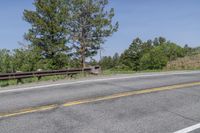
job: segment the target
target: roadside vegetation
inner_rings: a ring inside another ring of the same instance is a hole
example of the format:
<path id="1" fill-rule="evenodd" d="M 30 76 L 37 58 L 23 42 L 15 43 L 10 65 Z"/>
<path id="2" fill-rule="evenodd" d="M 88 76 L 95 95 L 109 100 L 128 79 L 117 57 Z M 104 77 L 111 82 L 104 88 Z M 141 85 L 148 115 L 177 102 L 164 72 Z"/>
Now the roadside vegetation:
<path id="1" fill-rule="evenodd" d="M 139 38 L 134 39 L 132 43 L 130 45 L 128 49 L 126 49 L 120 56 L 117 52 L 114 56 L 105 56 L 98 62 L 102 68 L 103 70 L 118 71 L 154 71 L 171 70 L 175 70 L 180 69 L 178 70 L 193 69 L 199 69 L 198 65 L 197 65 L 200 60 L 200 56 L 198 55 L 200 52 L 199 48 L 192 48 L 187 45 L 183 47 L 177 44 L 170 41 L 168 41 L 163 37 L 159 37 L 152 40 L 144 41 L 144 42 Z M 179 65 L 183 65 L 182 66 L 172 67 L 174 65 L 170 65 L 177 62 Z M 182 62 L 182 64 L 178 63 L 178 62 Z"/>
<path id="2" fill-rule="evenodd" d="M 200 68 L 200 54 L 196 54 L 198 55 L 188 56 L 187 56 L 183 58 L 179 58 L 175 60 L 168 62 L 168 63 L 165 69 L 168 70 L 199 70 Z"/>

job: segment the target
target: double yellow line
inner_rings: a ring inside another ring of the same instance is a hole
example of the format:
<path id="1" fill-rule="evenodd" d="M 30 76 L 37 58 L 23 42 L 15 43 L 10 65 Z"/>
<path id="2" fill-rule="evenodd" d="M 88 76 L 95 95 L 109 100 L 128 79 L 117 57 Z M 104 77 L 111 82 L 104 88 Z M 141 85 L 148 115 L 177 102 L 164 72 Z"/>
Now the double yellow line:
<path id="1" fill-rule="evenodd" d="M 50 110 L 55 109 L 61 107 L 66 107 L 83 104 L 95 102 L 109 100 L 118 98 L 131 96 L 135 95 L 151 93 L 155 92 L 171 90 L 179 89 L 183 88 L 182 89 L 194 86 L 199 86 L 200 84 L 200 82 L 195 82 L 191 83 L 187 83 L 175 85 L 161 87 L 148 89 L 143 90 L 139 90 L 126 92 L 119 93 L 111 95 L 98 97 L 85 99 L 69 102 L 63 103 L 65 104 L 57 105 L 55 104 L 51 105 L 36 107 L 24 109 L 12 112 L 0 113 L 0 118 L 4 118 L 11 117 L 28 114 L 37 112 L 41 112 Z"/>

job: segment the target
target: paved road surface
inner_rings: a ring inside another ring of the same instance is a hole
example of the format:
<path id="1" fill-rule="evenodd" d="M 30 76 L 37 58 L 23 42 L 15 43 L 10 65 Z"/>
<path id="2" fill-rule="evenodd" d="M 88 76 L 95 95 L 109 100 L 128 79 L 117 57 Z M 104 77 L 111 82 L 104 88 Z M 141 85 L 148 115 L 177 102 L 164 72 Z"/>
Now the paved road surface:
<path id="1" fill-rule="evenodd" d="M 194 130 L 191 133 L 199 133 L 200 129 L 197 127 L 193 129 L 193 126 L 200 123 L 200 72 L 196 71 L 197 72 L 183 72 L 164 74 L 144 74 L 135 76 L 131 75 L 127 77 L 114 77 L 111 79 L 98 79 L 94 81 L 83 81 L 71 84 L 62 84 L 43 86 L 32 88 L 18 88 L 19 90 L 0 91 L 0 133 L 161 133 L 186 132 L 185 128 Z"/>

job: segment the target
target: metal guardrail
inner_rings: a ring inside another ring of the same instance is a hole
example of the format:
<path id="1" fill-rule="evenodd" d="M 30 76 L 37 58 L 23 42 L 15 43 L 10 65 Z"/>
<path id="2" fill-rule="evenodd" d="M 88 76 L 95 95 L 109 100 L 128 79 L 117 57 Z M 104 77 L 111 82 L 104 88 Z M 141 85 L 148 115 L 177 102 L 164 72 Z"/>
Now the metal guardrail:
<path id="1" fill-rule="evenodd" d="M 58 70 L 43 71 L 27 72 L 10 73 L 0 74 L 0 80 L 6 80 L 17 79 L 30 78 L 35 77 L 40 78 L 46 76 L 63 75 L 71 75 L 78 74 L 82 72 L 86 72 L 94 74 L 98 74 L 100 71 L 100 67 L 98 66 L 94 67 L 89 67 L 81 69 L 81 68 L 76 69 L 72 69 Z"/>

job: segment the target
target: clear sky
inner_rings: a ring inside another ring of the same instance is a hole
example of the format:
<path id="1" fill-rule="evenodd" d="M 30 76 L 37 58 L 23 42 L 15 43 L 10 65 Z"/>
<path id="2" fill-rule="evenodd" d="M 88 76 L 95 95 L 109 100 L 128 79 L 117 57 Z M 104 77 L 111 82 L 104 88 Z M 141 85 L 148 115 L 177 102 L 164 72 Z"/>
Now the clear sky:
<path id="1" fill-rule="evenodd" d="M 193 47 L 200 46 L 200 0 L 110 0 L 110 6 L 115 8 L 116 12 L 115 20 L 119 21 L 120 26 L 119 31 L 112 36 L 108 38 L 104 46 L 103 55 L 112 55 L 116 52 L 120 53 L 127 48 L 134 38 L 139 37 L 144 40 L 151 39 L 157 36 L 163 36 L 172 41 L 181 44 L 181 45 L 188 44 Z M 23 38 L 23 34 L 28 30 L 29 26 L 22 18 L 23 10 L 26 9 L 34 9 L 32 4 L 33 0 L 0 0 L 1 4 L 0 5 L 0 48 L 5 48 L 12 49 L 20 47 L 18 42 L 24 42 Z"/>

